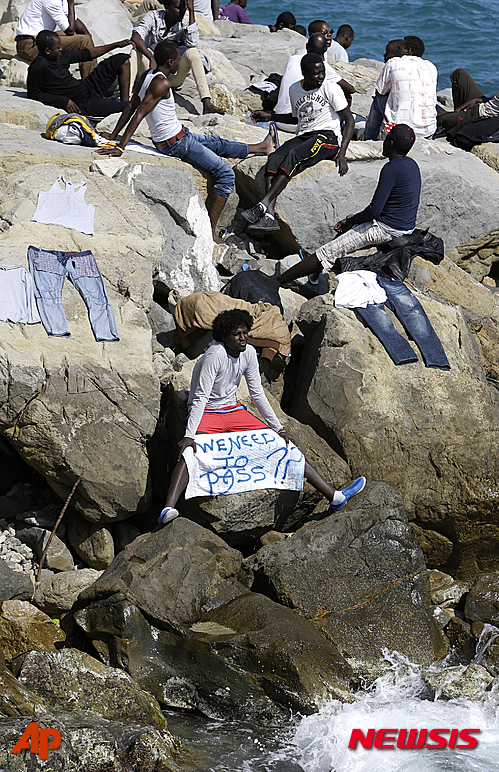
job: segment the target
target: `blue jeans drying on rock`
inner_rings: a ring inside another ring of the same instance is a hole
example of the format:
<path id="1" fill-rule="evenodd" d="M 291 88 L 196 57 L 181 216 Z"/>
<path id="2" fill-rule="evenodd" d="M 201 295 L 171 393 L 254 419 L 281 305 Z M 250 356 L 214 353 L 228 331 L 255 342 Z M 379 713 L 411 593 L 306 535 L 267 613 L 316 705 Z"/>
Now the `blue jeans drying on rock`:
<path id="1" fill-rule="evenodd" d="M 393 311 L 420 350 L 426 366 L 449 370 L 450 366 L 442 345 L 417 298 L 413 295 L 403 282 L 397 279 L 385 279 L 378 277 L 378 282 L 387 294 L 387 301 L 383 304 L 372 304 L 356 310 L 371 330 L 378 338 L 396 365 L 417 362 L 418 358 L 408 341 L 397 332 L 389 315 L 385 309 L 385 305 Z"/>
<path id="2" fill-rule="evenodd" d="M 214 194 L 228 198 L 235 184 L 235 176 L 233 170 L 223 157 L 234 158 L 246 158 L 249 153 L 249 144 L 222 139 L 217 135 L 201 135 L 193 134 L 185 127 L 185 135 L 168 147 L 158 149 L 163 154 L 181 159 L 190 163 L 195 167 L 210 174 L 214 179 L 215 183 L 213 189 Z"/>
<path id="3" fill-rule="evenodd" d="M 86 304 L 93 333 L 97 341 L 119 341 L 114 314 L 110 305 L 104 281 L 91 251 L 75 253 L 39 249 L 31 245 L 28 249 L 29 268 L 34 281 L 37 306 L 44 327 L 49 336 L 71 336 L 62 303 L 62 289 L 67 275 Z"/>

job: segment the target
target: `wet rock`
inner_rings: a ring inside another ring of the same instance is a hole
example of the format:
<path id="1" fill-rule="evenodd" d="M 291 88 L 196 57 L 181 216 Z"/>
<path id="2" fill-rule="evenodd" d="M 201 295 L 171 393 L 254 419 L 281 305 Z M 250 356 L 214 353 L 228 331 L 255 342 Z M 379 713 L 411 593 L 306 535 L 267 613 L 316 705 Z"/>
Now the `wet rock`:
<path id="1" fill-rule="evenodd" d="M 450 620 L 445 628 L 445 632 L 450 642 L 452 649 L 452 656 L 458 661 L 464 663 L 469 663 L 475 657 L 475 641 L 471 629 L 471 625 L 458 617 L 455 617 Z"/>
<path id="2" fill-rule="evenodd" d="M 29 578 L 25 575 L 17 573 L 9 568 L 4 560 L 0 558 L 0 602 L 8 600 L 17 600 L 28 601 L 32 598 L 34 590 L 33 584 Z"/>
<path id="3" fill-rule="evenodd" d="M 58 625 L 54 625 L 50 617 L 26 601 L 10 600 L 2 602 L 0 616 L 0 649 L 4 654 L 6 662 L 11 662 L 13 658 L 32 650 L 41 651 L 55 650 L 57 644 L 62 644 L 65 639 L 65 635 Z"/>
<path id="4" fill-rule="evenodd" d="M 101 570 L 106 568 L 112 561 L 114 557 L 114 544 L 112 535 L 109 529 L 104 526 L 91 523 L 86 520 L 73 510 L 68 520 L 68 541 L 71 546 L 88 567 L 95 569 Z"/>
<path id="5" fill-rule="evenodd" d="M 31 692 L 24 686 L 4 667 L 0 666 L 0 715 L 12 717 L 33 715 L 36 712 L 43 712 L 47 711 L 47 707 L 39 697 Z"/>
<path id="6" fill-rule="evenodd" d="M 414 535 L 421 547 L 425 558 L 425 563 L 429 568 L 446 563 L 453 551 L 453 544 L 451 540 L 435 531 L 421 528 L 414 523 L 411 523 L 411 529 Z"/>
<path id="7" fill-rule="evenodd" d="M 428 570 L 430 585 L 431 602 L 444 608 L 455 608 L 461 598 L 470 588 L 470 582 L 457 581 L 451 576 L 437 570 Z"/>
<path id="8" fill-rule="evenodd" d="M 402 494 L 410 519 L 416 519 L 419 527 L 444 533 L 453 542 L 452 573 L 459 579 L 475 578 L 481 565 L 499 565 L 496 544 L 499 533 L 494 516 L 499 480 L 496 428 L 499 412 L 498 391 L 488 383 L 475 340 L 461 309 L 414 291 L 429 317 L 453 368 L 449 372 L 425 367 L 421 362 L 396 367 L 381 344 L 351 310 L 336 309 L 331 294 L 316 298 L 301 306 L 298 324 L 306 339 L 294 399 L 297 419 L 310 424 L 335 447 L 339 448 L 355 474 L 364 474 L 371 479 L 381 479 Z M 483 539 L 481 528 L 485 528 L 489 538 Z M 476 525 L 470 529 L 470 516 Z"/>
<path id="9" fill-rule="evenodd" d="M 472 585 L 467 596 L 464 610 L 466 618 L 471 621 L 480 621 L 494 625 L 499 627 L 499 574 L 495 573 L 487 573 L 479 575 Z"/>
<path id="10" fill-rule="evenodd" d="M 36 588 L 33 601 L 44 613 L 51 615 L 59 616 L 69 611 L 82 590 L 88 587 L 96 581 L 103 572 L 90 568 L 86 568 L 75 571 L 65 571 L 40 581 Z"/>
<path id="11" fill-rule="evenodd" d="M 263 548 L 246 561 L 254 574 L 253 590 L 265 594 L 305 616 L 334 643 L 348 661 L 377 661 L 384 647 L 404 653 L 413 661 L 425 663 L 445 654 L 445 642 L 429 610 L 429 584 L 422 553 L 411 533 L 401 498 L 384 483 L 369 483 L 365 491 L 354 498 L 340 516 L 332 515 L 317 523 L 309 523 L 285 540 Z"/>
<path id="12" fill-rule="evenodd" d="M 166 727 L 165 720 L 155 699 L 144 691 L 122 670 L 111 668 L 87 654 L 75 649 L 63 649 L 57 652 L 41 651 L 32 651 L 27 654 L 18 673 L 18 680 L 52 707 L 67 710 L 87 711 L 98 714 L 105 719 L 140 725 L 150 725 L 161 729 Z"/>
<path id="13" fill-rule="evenodd" d="M 294 612 L 257 593 L 249 593 L 240 596 L 203 616 L 200 622 L 190 627 L 198 639 L 206 641 L 214 651 L 226 660 L 236 664 L 253 675 L 269 697 L 275 702 L 291 710 L 305 713 L 316 712 L 324 701 L 331 697 L 350 700 L 349 687 L 351 669 L 338 650 L 317 631 L 312 624 Z M 220 627 L 212 632 L 214 624 Z"/>
<path id="14" fill-rule="evenodd" d="M 483 698 L 484 692 L 494 679 L 483 666 L 472 664 L 466 666 L 462 665 L 433 671 L 423 671 L 423 676 L 426 683 L 433 692 L 433 699 L 449 700 L 454 699 L 465 699 L 476 701 Z"/>
<path id="15" fill-rule="evenodd" d="M 73 557 L 64 543 L 57 535 L 53 535 L 44 562 L 45 567 L 58 571 L 72 571 L 74 567 Z M 18 533 L 19 538 L 32 549 L 40 560 L 44 550 L 52 533 L 42 528 L 34 527 L 21 529 Z"/>

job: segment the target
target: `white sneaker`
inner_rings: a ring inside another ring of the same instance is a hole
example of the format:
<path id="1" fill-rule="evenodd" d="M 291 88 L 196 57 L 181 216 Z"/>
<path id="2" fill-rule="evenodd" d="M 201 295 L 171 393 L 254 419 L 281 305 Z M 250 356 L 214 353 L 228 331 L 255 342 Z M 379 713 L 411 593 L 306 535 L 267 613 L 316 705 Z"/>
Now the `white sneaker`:
<path id="1" fill-rule="evenodd" d="M 179 516 L 179 512 L 173 507 L 165 507 L 162 511 L 158 519 L 159 525 L 165 525 L 173 520 Z"/>

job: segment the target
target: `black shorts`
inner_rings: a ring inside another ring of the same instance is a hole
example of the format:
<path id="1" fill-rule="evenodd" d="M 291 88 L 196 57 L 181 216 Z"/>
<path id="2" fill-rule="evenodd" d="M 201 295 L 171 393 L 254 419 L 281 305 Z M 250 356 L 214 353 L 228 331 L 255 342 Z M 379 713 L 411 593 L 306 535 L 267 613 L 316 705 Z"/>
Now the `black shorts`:
<path id="1" fill-rule="evenodd" d="M 280 170 L 290 179 L 304 169 L 309 168 L 323 160 L 335 160 L 339 150 L 338 142 L 335 132 L 328 130 L 307 132 L 288 140 L 268 157 L 264 174 L 277 174 Z"/>
<path id="2" fill-rule="evenodd" d="M 82 82 L 87 88 L 88 92 L 88 98 L 78 103 L 82 113 L 94 117 L 104 117 L 113 113 L 122 112 L 129 103 L 105 97 L 105 95 L 113 85 L 117 77 L 124 62 L 130 58 L 129 54 L 119 53 L 101 61 L 97 66 Z"/>

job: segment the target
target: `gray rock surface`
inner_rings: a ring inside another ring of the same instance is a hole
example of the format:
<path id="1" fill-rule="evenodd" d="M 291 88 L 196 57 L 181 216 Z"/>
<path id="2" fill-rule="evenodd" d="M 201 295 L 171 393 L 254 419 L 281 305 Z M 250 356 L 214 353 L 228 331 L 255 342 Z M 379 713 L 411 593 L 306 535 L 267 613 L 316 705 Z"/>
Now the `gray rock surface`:
<path id="1" fill-rule="evenodd" d="M 50 543 L 44 562 L 44 567 L 58 571 L 72 571 L 74 567 L 73 557 L 63 541 L 55 534 Z M 25 528 L 18 531 L 18 538 L 32 549 L 40 560 L 44 550 L 50 537 L 51 532 L 44 529 L 33 526 L 34 527 Z"/>
<path id="2" fill-rule="evenodd" d="M 61 646 L 65 639 L 65 635 L 59 626 L 54 624 L 49 616 L 27 601 L 15 600 L 8 600 L 1 603 L 0 620 L 0 650 L 6 663 L 10 663 L 21 654 L 34 650 L 39 651 L 54 650 L 56 645 Z"/>
<path id="3" fill-rule="evenodd" d="M 428 663 L 445 654 L 444 640 L 432 617 L 429 607 L 429 583 L 422 553 L 411 533 L 401 498 L 388 486 L 382 483 L 369 483 L 365 491 L 354 498 L 340 516 L 332 515 L 317 523 L 309 523 L 287 539 L 261 549 L 246 561 L 254 574 L 253 591 L 262 592 L 306 617 L 332 641 L 348 662 L 377 662 L 384 647 L 406 654 L 413 662 Z"/>
<path id="4" fill-rule="evenodd" d="M 30 601 L 33 595 L 34 588 L 30 579 L 25 575 L 16 572 L 7 566 L 5 561 L 0 558 L 0 602 L 8 600 L 17 600 Z"/>
<path id="5" fill-rule="evenodd" d="M 114 557 L 114 546 L 113 537 L 109 529 L 104 526 L 89 522 L 79 515 L 73 509 L 68 520 L 68 541 L 71 546 L 86 565 L 93 569 L 101 570 L 106 568 L 112 561 Z"/>
<path id="6" fill-rule="evenodd" d="M 468 666 L 462 665 L 434 672 L 428 671 L 423 674 L 424 680 L 434 693 L 434 699 L 450 700 L 455 699 L 464 699 L 475 701 L 482 699 L 485 691 L 495 678 L 482 666 L 472 663 Z"/>
<path id="7" fill-rule="evenodd" d="M 480 574 L 472 585 L 466 598 L 465 609 L 465 615 L 471 621 L 480 621 L 497 626 L 499 625 L 499 574 L 495 573 L 488 573 L 484 574 Z"/>
<path id="8" fill-rule="evenodd" d="M 51 615 L 60 616 L 69 611 L 83 589 L 87 588 L 96 581 L 102 572 L 91 568 L 86 568 L 78 570 L 62 572 L 42 580 L 36 587 L 33 599 L 33 603 L 45 613 Z"/>

